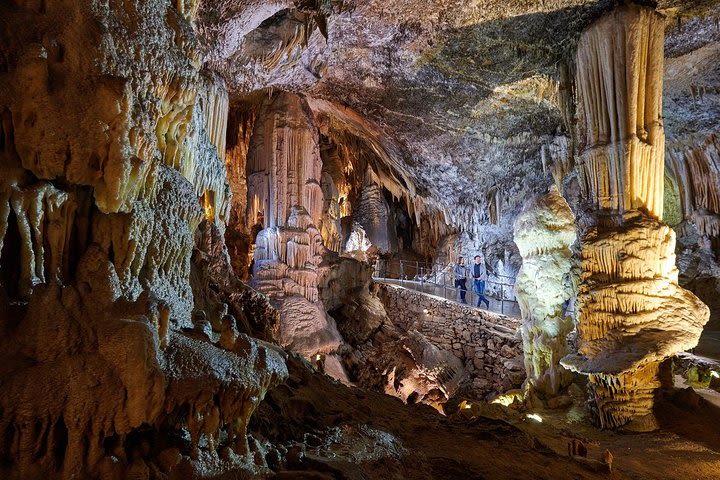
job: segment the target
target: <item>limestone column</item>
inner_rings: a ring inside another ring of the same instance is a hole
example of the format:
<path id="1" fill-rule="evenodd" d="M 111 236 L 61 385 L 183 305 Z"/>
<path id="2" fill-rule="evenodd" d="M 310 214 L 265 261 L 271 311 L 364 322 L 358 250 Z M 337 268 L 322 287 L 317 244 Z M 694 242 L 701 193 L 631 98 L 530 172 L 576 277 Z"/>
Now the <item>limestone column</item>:
<path id="1" fill-rule="evenodd" d="M 652 412 L 658 388 L 671 380 L 661 366 L 672 354 L 695 346 L 709 315 L 708 308 L 692 294 L 678 286 L 678 271 L 675 265 L 675 234 L 662 220 L 664 173 L 664 135 L 662 123 L 663 18 L 651 8 L 631 4 L 618 7 L 583 31 L 578 45 L 576 79 L 578 169 L 583 196 L 587 207 L 587 224 L 582 236 L 582 273 L 578 296 L 579 320 L 579 352 L 563 358 L 562 365 L 589 376 L 589 407 L 594 420 L 602 428 L 624 427 L 636 430 L 651 430 L 657 426 Z"/>
<path id="2" fill-rule="evenodd" d="M 252 286 L 270 296 L 272 304 L 280 311 L 280 325 L 275 339 L 282 345 L 309 357 L 318 353 L 331 353 L 341 344 L 341 338 L 333 319 L 327 315 L 319 297 L 318 286 L 323 256 L 326 252 L 321 234 L 324 201 L 321 183 L 322 163 L 319 148 L 319 135 L 303 99 L 294 94 L 282 92 L 259 111 L 254 126 L 247 157 L 248 184 L 247 225 L 261 227 L 255 238 L 254 262 Z"/>
<path id="3" fill-rule="evenodd" d="M 553 185 L 551 192 L 538 198 L 529 199 L 514 222 L 514 240 L 524 261 L 516 279 L 515 292 L 522 314 L 523 324 L 521 330 L 525 365 L 527 376 L 525 387 L 526 394 L 531 398 L 536 396 L 545 399 L 555 396 L 570 383 L 571 375 L 558 363 L 568 352 L 566 337 L 573 327 L 573 320 L 563 312 L 563 306 L 572 294 L 570 277 L 573 264 L 571 246 L 576 240 L 575 218 L 566 201 Z"/>

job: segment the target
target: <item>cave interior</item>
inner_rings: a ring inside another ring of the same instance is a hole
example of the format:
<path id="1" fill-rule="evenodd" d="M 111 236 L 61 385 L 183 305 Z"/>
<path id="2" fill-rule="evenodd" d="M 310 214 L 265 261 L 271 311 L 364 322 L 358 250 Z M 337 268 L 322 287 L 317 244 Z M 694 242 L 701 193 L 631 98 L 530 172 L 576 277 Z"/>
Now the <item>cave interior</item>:
<path id="1" fill-rule="evenodd" d="M 0 15 L 0 477 L 10 480 L 351 479 L 619 479 L 720 478 L 720 0 L 472 0 L 2 0 Z"/>

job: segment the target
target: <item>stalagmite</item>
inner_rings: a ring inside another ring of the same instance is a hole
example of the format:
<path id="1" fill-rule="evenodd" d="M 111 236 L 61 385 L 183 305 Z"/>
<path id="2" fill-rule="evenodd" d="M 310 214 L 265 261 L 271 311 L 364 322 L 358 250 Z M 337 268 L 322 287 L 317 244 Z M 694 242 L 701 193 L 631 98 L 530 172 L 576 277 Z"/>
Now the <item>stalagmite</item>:
<path id="1" fill-rule="evenodd" d="M 332 251 L 337 252 L 341 251 L 342 237 L 342 231 L 341 216 L 342 208 L 340 204 L 340 193 L 332 177 L 327 173 L 323 173 L 321 186 L 323 191 L 324 203 L 321 233 L 325 247 Z"/>
<path id="2" fill-rule="evenodd" d="M 261 291 L 270 295 L 280 312 L 281 321 L 278 342 L 282 345 L 309 356 L 319 352 L 331 352 L 340 345 L 341 339 L 333 319 L 326 314 L 318 294 L 318 281 L 319 269 L 325 249 L 320 228 L 323 215 L 324 200 L 321 185 L 321 164 L 317 130 L 303 107 L 301 98 L 288 93 L 281 93 L 272 102 L 259 112 L 248 154 L 248 224 L 262 227 L 255 239 L 253 279 L 252 284 Z"/>
<path id="3" fill-rule="evenodd" d="M 362 227 L 368 241 L 384 253 L 396 252 L 398 248 L 395 227 L 390 221 L 390 210 L 383 193 L 383 189 L 377 177 L 370 167 L 368 167 L 363 184 L 361 196 L 354 213 L 354 218 Z"/>
<path id="4" fill-rule="evenodd" d="M 516 280 L 515 289 L 523 320 L 522 335 L 527 378 L 525 386 L 528 395 L 549 398 L 558 394 L 571 380 L 570 374 L 558 362 L 568 353 L 566 336 L 573 328 L 572 318 L 565 313 L 566 303 L 573 294 L 570 277 L 573 262 L 570 248 L 576 239 L 574 215 L 564 199 L 554 186 L 549 194 L 527 201 L 514 223 L 514 240 L 523 258 L 523 263 Z"/>
<path id="5" fill-rule="evenodd" d="M 709 316 L 708 308 L 692 294 L 678 286 L 678 271 L 675 265 L 675 233 L 662 222 L 664 171 L 664 138 L 662 115 L 663 18 L 651 8 L 629 4 L 617 8 L 582 32 L 577 53 L 577 93 L 579 168 L 583 195 L 590 206 L 590 223 L 582 235 L 582 276 L 578 294 L 579 314 L 579 354 L 566 356 L 561 362 L 565 367 L 589 375 L 590 410 L 596 423 L 603 428 L 624 427 L 637 430 L 650 430 L 657 427 L 653 412 L 656 389 L 669 383 L 669 375 L 662 362 L 677 352 L 694 347 Z"/>

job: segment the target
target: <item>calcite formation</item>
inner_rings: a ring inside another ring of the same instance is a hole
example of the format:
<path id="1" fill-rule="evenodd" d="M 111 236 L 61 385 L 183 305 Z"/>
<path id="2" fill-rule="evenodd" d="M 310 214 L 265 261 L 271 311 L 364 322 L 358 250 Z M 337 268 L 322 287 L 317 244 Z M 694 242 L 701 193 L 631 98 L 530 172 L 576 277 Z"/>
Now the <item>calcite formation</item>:
<path id="1" fill-rule="evenodd" d="M 657 389 L 670 381 L 663 362 L 675 353 L 695 346 L 709 315 L 707 307 L 692 294 L 678 286 L 678 273 L 675 263 L 675 233 L 662 222 L 664 174 L 664 137 L 661 114 L 662 97 L 663 19 L 651 8 L 630 4 L 616 8 L 582 33 L 577 53 L 577 93 L 579 166 L 582 191 L 590 210 L 590 224 L 582 235 L 582 276 L 578 294 L 579 318 L 579 354 L 566 356 L 561 362 L 565 367 L 589 375 L 590 409 L 597 424 L 604 428 L 625 427 L 638 430 L 650 430 L 657 426 L 652 412 Z"/>
<path id="2" fill-rule="evenodd" d="M 677 144 L 670 149 L 667 162 L 672 181 L 672 187 L 677 189 L 682 217 L 695 225 L 702 236 L 717 243 L 720 233 L 720 191 L 717 187 L 720 183 L 720 140 L 716 134 L 712 134 L 702 141 L 697 142 L 690 141 L 687 145 Z"/>
<path id="3" fill-rule="evenodd" d="M 516 320 L 372 282 L 370 260 L 432 260 L 485 253 L 498 278 L 510 280 L 520 263 L 510 232 L 523 201 L 543 191 L 553 178 L 563 193 L 582 190 L 591 208 L 584 246 L 580 355 L 567 361 L 589 375 L 595 415 L 608 427 L 645 413 L 664 374 L 665 358 L 693 343 L 703 322 L 703 306 L 677 286 L 672 233 L 661 222 L 662 181 L 673 186 L 685 226 L 696 225 L 708 257 L 717 244 L 717 182 L 714 70 L 719 37 L 707 13 L 720 12 L 713 2 L 660 1 L 676 15 L 706 15 L 689 28 L 680 26 L 667 46 L 679 66 L 674 108 L 664 118 L 675 118 L 674 174 L 663 177 L 658 70 L 662 69 L 659 21 L 648 9 L 629 6 L 581 41 L 576 69 L 566 65 L 580 30 L 607 8 L 608 2 L 577 0 L 514 2 L 299 0 L 10 0 L 0 5 L 0 478 L 77 478 L 138 480 L 294 476 L 286 470 L 313 470 L 315 475 L 413 478 L 508 477 L 507 460 L 525 455 L 518 471 L 550 478 L 567 464 L 517 446 L 522 433 L 505 423 L 437 417 L 429 408 L 405 405 L 378 392 L 452 413 L 456 396 L 485 397 L 520 385 L 524 379 Z M 527 302 L 528 310 L 551 318 L 560 288 L 548 281 L 555 294 Z M 546 237 L 558 244 L 568 241 L 564 227 Z M 535 335 L 533 354 L 548 346 Z M 684 57 L 697 52 L 706 68 Z M 528 255 L 528 267 L 543 256 Z"/>
<path id="4" fill-rule="evenodd" d="M 278 341 L 283 345 L 309 356 L 319 352 L 328 353 L 340 346 L 341 340 L 333 319 L 327 315 L 318 295 L 318 281 L 319 269 L 325 249 L 319 227 L 322 221 L 324 202 L 321 180 L 322 163 L 318 146 L 318 134 L 299 97 L 288 93 L 280 93 L 266 109 L 261 110 L 255 123 L 254 132 L 248 153 L 248 224 L 262 227 L 255 239 L 253 278 L 253 285 L 272 296 L 282 316 Z"/>
<path id="5" fill-rule="evenodd" d="M 242 468 L 247 450 L 246 429 L 250 416 L 268 389 L 287 377 L 284 353 L 245 337 L 224 338 L 221 346 L 213 329 L 231 304 L 235 316 L 263 314 L 272 309 L 236 280 L 220 274 L 229 270 L 227 256 L 197 251 L 199 225 L 221 237 L 231 201 L 224 165 L 228 96 L 222 79 L 203 69 L 191 23 L 198 2 L 52 2 L 16 2 L 0 6 L 2 17 L 13 23 L 12 35 L 3 41 L 1 70 L 0 195 L 1 346 L 3 392 L 0 419 L 2 478 L 144 478 L 177 475 L 187 478 L 213 464 L 216 472 Z M 221 297 L 221 288 L 196 299 L 190 277 L 201 278 L 211 269 L 216 283 L 233 286 L 233 293 Z M 193 254 L 215 256 L 221 261 L 192 262 Z M 208 327 L 201 331 L 190 319 L 204 317 Z"/>
<path id="6" fill-rule="evenodd" d="M 527 395 L 550 398 L 569 385 L 570 375 L 560 364 L 560 360 L 568 353 L 567 335 L 573 328 L 573 321 L 564 308 L 569 300 L 574 295 L 572 278 L 573 256 L 571 249 L 577 238 L 574 214 L 564 199 L 553 186 L 551 192 L 539 198 L 529 200 L 515 220 L 514 231 L 514 240 L 524 261 L 515 281 L 515 293 L 521 310 L 523 321 L 522 329 L 523 349 L 527 379 L 525 387 Z"/>

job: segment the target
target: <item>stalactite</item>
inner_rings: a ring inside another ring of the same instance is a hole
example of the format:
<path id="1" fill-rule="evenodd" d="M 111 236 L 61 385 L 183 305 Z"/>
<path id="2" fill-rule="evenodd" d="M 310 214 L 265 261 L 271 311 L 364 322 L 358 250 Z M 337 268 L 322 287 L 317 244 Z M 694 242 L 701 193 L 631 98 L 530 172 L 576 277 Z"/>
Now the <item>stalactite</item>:
<path id="1" fill-rule="evenodd" d="M 204 198 L 203 204 L 208 218 L 225 222 L 229 219 L 231 196 L 230 186 L 227 181 L 224 161 L 227 124 L 228 100 L 227 93 L 220 79 L 208 74 L 201 76 L 201 82 L 191 88 L 185 88 L 177 83 L 159 86 L 157 96 L 162 99 L 161 114 L 156 124 L 155 132 L 164 164 L 180 172 L 194 187 L 196 196 Z"/>
<path id="2" fill-rule="evenodd" d="M 582 237 L 582 273 L 578 296 L 579 318 L 579 354 L 566 356 L 561 363 L 567 368 L 589 375 L 590 409 L 597 424 L 604 428 L 626 427 L 637 430 L 650 430 L 658 427 L 653 414 L 655 389 L 667 383 L 660 363 L 677 352 L 694 347 L 709 316 L 708 308 L 691 293 L 678 286 L 678 273 L 675 263 L 675 233 L 661 222 L 664 180 L 664 137 L 661 120 L 663 45 L 663 19 L 653 9 L 630 4 L 618 7 L 583 32 L 577 51 L 577 89 L 579 168 L 583 197 L 594 209 Z"/>
<path id="3" fill-rule="evenodd" d="M 323 216 L 321 229 L 321 233 L 324 244 L 329 250 L 340 253 L 342 245 L 342 228 L 341 221 L 342 215 L 341 198 L 340 193 L 332 177 L 327 173 L 323 173 L 321 185 L 324 199 Z"/>
<path id="4" fill-rule="evenodd" d="M 620 212 L 644 207 L 656 218 L 662 218 L 664 133 L 661 118 L 663 47 L 663 20 L 653 10 L 630 6 L 625 9 L 618 9 L 583 32 L 577 53 L 577 90 L 579 169 L 586 198 L 593 202 L 596 208 Z"/>
<path id="5" fill-rule="evenodd" d="M 556 395 L 569 385 L 571 378 L 569 373 L 560 366 L 560 360 L 568 353 L 566 336 L 573 328 L 572 318 L 566 315 L 563 307 L 573 294 L 570 276 L 573 262 L 570 248 L 576 239 L 574 215 L 564 199 L 554 187 L 551 192 L 539 198 L 528 201 L 514 222 L 514 240 L 523 258 L 523 263 L 515 283 L 515 292 L 523 317 L 522 336 L 527 378 L 525 386 L 528 395 L 549 398 Z"/>
<path id="6" fill-rule="evenodd" d="M 26 186 L 20 186 L 11 172 L 7 171 L 0 190 L 0 251 L 4 243 L 10 214 L 14 215 L 20 233 L 20 269 L 18 291 L 22 298 L 28 298 L 36 285 L 51 282 L 62 284 L 68 277 L 70 270 L 69 260 L 71 239 L 75 223 L 75 215 L 78 204 L 74 194 L 57 188 L 49 182 L 39 182 Z"/>
<path id="7" fill-rule="evenodd" d="M 669 150 L 669 154 L 666 162 L 678 188 L 682 213 L 685 219 L 696 225 L 700 234 L 707 237 L 716 238 L 720 237 L 720 189 L 716 186 L 720 185 L 720 139 L 717 135 L 713 134 L 697 144 L 692 138 L 684 142 L 675 142 Z"/>
<path id="8" fill-rule="evenodd" d="M 496 186 L 489 188 L 487 195 L 487 201 L 489 213 L 489 217 L 490 223 L 495 225 L 499 225 L 501 221 L 503 206 L 503 198 L 502 191 Z"/>
<path id="9" fill-rule="evenodd" d="M 574 158 L 571 151 L 570 140 L 566 135 L 557 135 L 545 146 L 542 151 L 547 158 L 543 163 L 547 163 L 552 174 L 555 184 L 559 191 L 562 191 L 563 185 L 563 180 L 574 170 Z"/>
<path id="10" fill-rule="evenodd" d="M 390 209 L 386 201 L 378 178 L 370 167 L 368 166 L 360 197 L 355 209 L 353 217 L 356 222 L 361 225 L 368 241 L 383 253 L 393 253 L 398 251 L 398 242 L 395 227 L 390 221 Z"/>
<path id="11" fill-rule="evenodd" d="M 322 191 L 320 186 L 322 166 L 318 146 L 317 130 L 312 127 L 300 103 L 300 98 L 283 92 L 273 101 L 272 106 L 265 110 L 260 121 L 255 122 L 253 141 L 248 154 L 248 225 L 256 225 L 262 217 L 264 227 L 285 227 L 292 206 L 303 206 L 310 215 L 314 225 L 320 225 L 323 205 Z"/>

